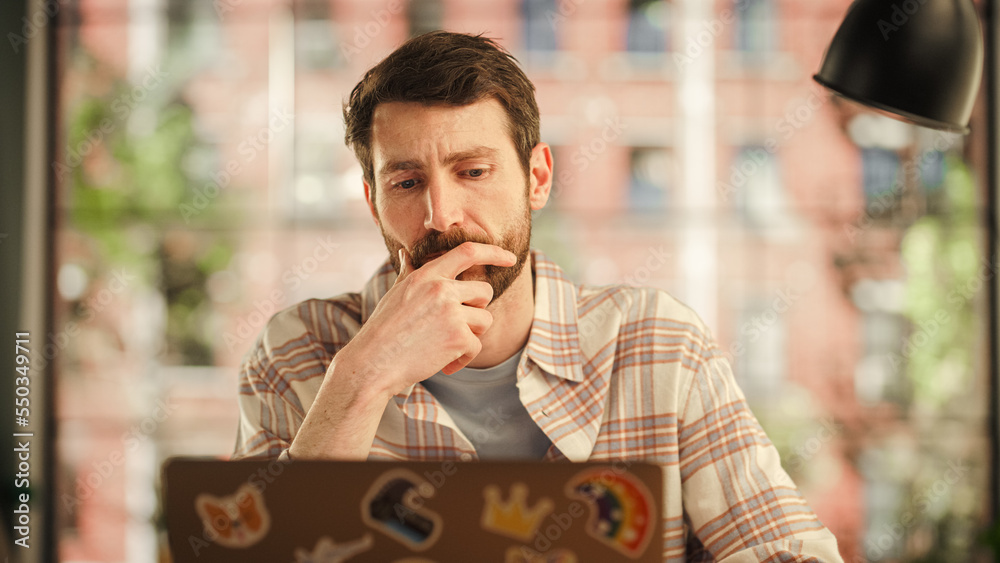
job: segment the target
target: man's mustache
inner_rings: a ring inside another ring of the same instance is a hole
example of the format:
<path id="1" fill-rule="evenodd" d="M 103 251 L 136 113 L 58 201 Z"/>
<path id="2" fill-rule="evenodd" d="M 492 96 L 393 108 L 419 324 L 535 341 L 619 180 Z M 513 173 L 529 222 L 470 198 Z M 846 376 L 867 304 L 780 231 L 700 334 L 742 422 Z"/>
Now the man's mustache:
<path id="1" fill-rule="evenodd" d="M 415 268 L 420 268 L 435 254 L 448 252 L 465 242 L 474 242 L 486 244 L 497 244 L 485 235 L 456 230 L 444 233 L 435 231 L 430 233 L 415 244 L 411 253 L 411 262 Z"/>

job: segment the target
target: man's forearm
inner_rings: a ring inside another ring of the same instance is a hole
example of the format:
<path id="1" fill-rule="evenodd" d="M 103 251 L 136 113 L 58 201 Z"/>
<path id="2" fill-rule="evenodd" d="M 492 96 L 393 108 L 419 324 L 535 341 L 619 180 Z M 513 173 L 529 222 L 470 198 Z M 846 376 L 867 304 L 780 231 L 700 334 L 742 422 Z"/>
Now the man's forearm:
<path id="1" fill-rule="evenodd" d="M 387 390 L 366 380 L 366 376 L 349 357 L 350 353 L 346 347 L 337 354 L 326 375 L 318 393 L 289 449 L 291 459 L 313 459 L 366 460 L 384 410 L 392 394 Z"/>

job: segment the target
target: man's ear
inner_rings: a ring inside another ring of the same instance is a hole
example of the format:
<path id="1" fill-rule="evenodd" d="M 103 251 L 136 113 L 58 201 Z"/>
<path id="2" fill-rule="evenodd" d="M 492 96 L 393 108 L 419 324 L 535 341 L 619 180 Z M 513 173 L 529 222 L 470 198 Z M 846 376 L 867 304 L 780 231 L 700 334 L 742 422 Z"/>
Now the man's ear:
<path id="1" fill-rule="evenodd" d="M 546 204 L 551 190 L 553 179 L 553 160 L 550 147 L 545 143 L 539 143 L 532 150 L 529 165 L 529 202 L 532 210 L 541 210 Z"/>
<path id="2" fill-rule="evenodd" d="M 376 210 L 371 187 L 367 181 L 363 181 L 365 194 L 365 198 L 369 208 L 371 214 L 376 225 L 380 227 L 380 223 L 378 215 Z"/>

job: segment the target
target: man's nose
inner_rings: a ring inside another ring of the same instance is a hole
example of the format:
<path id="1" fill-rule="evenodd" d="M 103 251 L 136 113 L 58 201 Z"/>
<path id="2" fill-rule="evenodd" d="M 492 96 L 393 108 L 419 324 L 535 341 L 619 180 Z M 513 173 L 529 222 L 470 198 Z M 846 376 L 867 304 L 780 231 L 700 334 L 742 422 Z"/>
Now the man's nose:
<path id="1" fill-rule="evenodd" d="M 461 227 L 464 217 L 461 198 L 460 188 L 445 178 L 438 177 L 428 178 L 428 186 L 424 193 L 425 199 L 425 218 L 424 227 L 428 230 L 432 229 L 441 232 L 448 232 L 452 227 Z"/>

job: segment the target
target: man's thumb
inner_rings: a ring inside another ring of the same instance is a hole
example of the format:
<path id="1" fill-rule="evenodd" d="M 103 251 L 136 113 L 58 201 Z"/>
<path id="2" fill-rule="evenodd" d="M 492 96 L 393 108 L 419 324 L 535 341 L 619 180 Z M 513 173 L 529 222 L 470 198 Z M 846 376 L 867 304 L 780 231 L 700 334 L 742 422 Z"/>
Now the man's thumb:
<path id="1" fill-rule="evenodd" d="M 407 277 L 413 271 L 413 267 L 411 263 L 409 253 L 403 248 L 398 249 L 398 255 L 400 266 L 400 270 L 395 282 L 398 283 Z"/>

